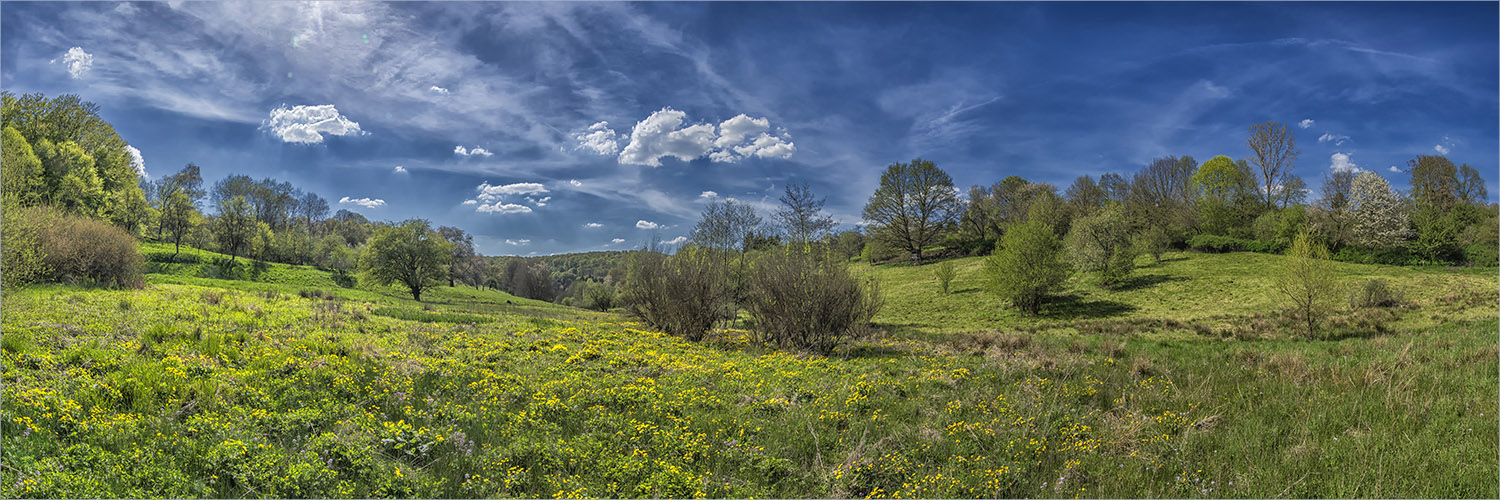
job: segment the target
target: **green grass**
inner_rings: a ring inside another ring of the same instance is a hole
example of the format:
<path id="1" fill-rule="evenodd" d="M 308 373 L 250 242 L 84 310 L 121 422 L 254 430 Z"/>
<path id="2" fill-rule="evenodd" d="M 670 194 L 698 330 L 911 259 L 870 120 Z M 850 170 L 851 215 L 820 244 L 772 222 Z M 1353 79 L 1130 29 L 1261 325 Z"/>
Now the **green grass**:
<path id="1" fill-rule="evenodd" d="M 1308 341 L 1286 330 L 1263 280 L 1279 256 L 1180 254 L 1138 272 L 1148 279 L 1132 289 L 1104 292 L 1074 281 L 1071 299 L 1038 319 L 1015 315 L 980 289 L 977 258 L 959 260 L 954 295 L 940 296 L 928 265 L 860 266 L 881 281 L 888 301 L 877 321 L 885 330 L 828 357 L 773 351 L 731 330 L 700 344 L 650 332 L 621 317 L 522 301 L 497 292 L 441 287 L 421 304 L 385 287 L 346 289 L 318 284 L 316 270 L 271 264 L 257 281 L 213 279 L 184 268 L 150 274 L 144 290 L 104 290 L 53 285 L 6 291 L 1 317 L 4 468 L 0 468 L 0 494 L 9 497 L 891 497 L 1494 497 L 1497 491 L 1497 303 L 1494 271 L 1338 266 L 1349 280 L 1382 275 L 1414 302 L 1397 310 L 1335 314 L 1339 334 Z M 1082 305 L 1122 303 L 1103 312 Z"/>

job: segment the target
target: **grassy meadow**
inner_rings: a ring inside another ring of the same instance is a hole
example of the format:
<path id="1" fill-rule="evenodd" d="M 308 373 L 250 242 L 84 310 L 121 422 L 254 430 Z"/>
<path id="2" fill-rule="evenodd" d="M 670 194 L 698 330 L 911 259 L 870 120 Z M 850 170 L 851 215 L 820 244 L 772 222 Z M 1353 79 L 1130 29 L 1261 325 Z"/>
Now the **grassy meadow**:
<path id="1" fill-rule="evenodd" d="M 211 253 L 185 249 L 192 262 L 167 262 L 170 245 L 143 244 L 149 267 L 145 289 L 114 290 L 48 285 L 5 291 L 3 311 L 3 463 L 0 493 L 7 497 L 993 497 L 1496 497 L 1499 446 L 1496 271 L 1335 264 L 1349 286 L 1380 276 L 1406 296 L 1401 307 L 1336 312 L 1324 337 L 1303 340 L 1283 313 L 1268 278 L 1283 257 L 1263 254 L 1169 254 L 1159 265 L 1143 258 L 1132 282 L 1114 291 L 1102 291 L 1080 278 L 1036 319 L 1016 314 L 983 289 L 980 258 L 958 259 L 953 294 L 941 295 L 930 266 L 856 264 L 856 272 L 878 280 L 886 300 L 873 333 L 826 357 L 773 350 L 732 329 L 699 344 L 646 330 L 622 314 L 589 312 L 467 287 L 435 289 L 419 304 L 394 287 L 338 287 L 330 274 L 309 267 L 250 263 L 226 272 Z"/>

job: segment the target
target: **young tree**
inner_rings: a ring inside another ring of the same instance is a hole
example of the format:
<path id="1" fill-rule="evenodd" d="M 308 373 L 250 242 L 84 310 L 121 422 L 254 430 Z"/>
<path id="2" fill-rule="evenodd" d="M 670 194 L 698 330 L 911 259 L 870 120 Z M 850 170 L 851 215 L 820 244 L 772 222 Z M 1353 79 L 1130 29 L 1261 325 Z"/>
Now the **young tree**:
<path id="1" fill-rule="evenodd" d="M 426 220 L 410 219 L 399 224 L 378 229 L 369 241 L 368 248 L 361 257 L 360 266 L 374 283 L 384 285 L 399 284 L 407 288 L 418 302 L 423 291 L 437 286 L 448 277 L 448 269 L 452 259 L 450 244 L 437 232 L 432 230 Z"/>
<path id="2" fill-rule="evenodd" d="M 1075 221 L 1066 238 L 1066 243 L 1072 257 L 1073 267 L 1081 271 L 1098 273 L 1103 286 L 1110 287 L 1123 282 L 1133 271 L 1135 254 L 1131 245 L 1130 234 L 1119 206 L 1110 206 L 1093 215 Z"/>
<path id="3" fill-rule="evenodd" d="M 836 226 L 833 218 L 822 213 L 826 199 L 819 199 L 815 197 L 806 183 L 788 184 L 783 195 L 779 199 L 783 206 L 773 216 L 790 240 L 804 244 L 820 239 Z"/>
<path id="4" fill-rule="evenodd" d="M 879 229 L 876 234 L 889 238 L 892 244 L 905 250 L 920 264 L 923 248 L 935 241 L 956 219 L 961 209 L 950 177 L 932 162 L 917 158 L 908 163 L 891 164 L 882 175 L 880 185 L 865 207 L 863 213 L 865 219 L 877 225 Z"/>
<path id="5" fill-rule="evenodd" d="M 1155 263 L 1160 264 L 1163 255 L 1170 247 L 1171 242 L 1170 236 L 1164 228 L 1158 225 L 1153 225 L 1137 233 L 1133 239 L 1133 246 L 1136 252 L 1151 255 Z"/>
<path id="6" fill-rule="evenodd" d="M 1048 295 L 1060 289 L 1068 274 L 1068 267 L 1062 258 L 1062 245 L 1051 227 L 1042 222 L 1030 220 L 1010 226 L 1003 237 L 996 253 L 986 259 L 986 271 L 992 291 L 1027 313 L 1036 314 Z"/>
<path id="7" fill-rule="evenodd" d="M 1394 193 L 1385 179 L 1377 173 L 1370 171 L 1365 171 L 1358 174 L 1351 182 L 1349 204 L 1355 221 L 1352 231 L 1352 238 L 1355 243 L 1372 249 L 1396 247 L 1402 244 L 1408 235 L 1409 219 L 1401 199 Z"/>
<path id="8" fill-rule="evenodd" d="M 956 269 L 951 260 L 945 260 L 935 267 L 933 271 L 934 276 L 938 281 L 942 292 L 945 296 L 950 293 L 950 287 L 952 282 L 956 276 Z"/>
<path id="9" fill-rule="evenodd" d="M 1275 208 L 1277 201 L 1276 186 L 1288 186 L 1292 177 L 1293 166 L 1298 153 L 1295 143 L 1295 137 L 1288 127 L 1283 123 L 1267 121 L 1250 127 L 1250 135 L 1246 143 L 1253 153 L 1250 162 L 1259 169 L 1259 178 L 1264 199 L 1264 205 L 1267 210 Z"/>
<path id="10" fill-rule="evenodd" d="M 721 250 L 744 250 L 743 246 L 749 236 L 763 224 L 762 218 L 758 216 L 750 205 L 731 199 L 726 199 L 721 201 L 711 202 L 705 207 L 700 220 L 692 231 L 692 238 L 695 245 L 705 248 Z"/>
<path id="11" fill-rule="evenodd" d="M 1321 197 L 1318 202 L 1319 211 L 1313 216 L 1317 223 L 1318 231 L 1330 244 L 1335 249 L 1349 242 L 1354 221 L 1352 212 L 1350 208 L 1353 182 L 1356 174 L 1353 170 L 1340 170 L 1325 175 Z"/>
<path id="12" fill-rule="evenodd" d="M 1242 187 L 1253 181 L 1247 177 L 1247 173 L 1239 168 L 1235 161 L 1226 156 L 1220 155 L 1212 158 L 1201 165 L 1191 178 L 1201 219 L 1200 228 L 1210 234 L 1228 235 L 1234 229 L 1243 225 L 1243 214 L 1238 212 L 1236 202 Z"/>
<path id="13" fill-rule="evenodd" d="M 240 252 L 255 236 L 258 228 L 249 204 L 242 195 L 219 201 L 218 217 L 214 225 L 214 235 L 223 250 L 227 250 L 231 256 L 231 263 L 236 259 Z"/>
<path id="14" fill-rule="evenodd" d="M 175 185 L 170 185 L 170 191 L 163 198 L 159 219 L 159 224 L 162 230 L 172 237 L 174 244 L 174 259 L 180 252 L 181 243 L 201 222 L 201 218 L 195 209 L 186 191 Z"/>
<path id="15" fill-rule="evenodd" d="M 440 226 L 437 231 L 450 244 L 451 254 L 451 261 L 454 265 L 450 266 L 450 272 L 448 278 L 449 286 L 453 287 L 459 279 L 463 270 L 460 264 L 476 255 L 471 236 L 459 228 L 447 226 Z"/>
<path id="16" fill-rule="evenodd" d="M 1322 318 L 1334 309 L 1339 291 L 1327 249 L 1315 241 L 1305 229 L 1297 235 L 1288 251 L 1282 270 L 1275 277 L 1274 286 L 1289 301 L 1299 318 L 1305 322 L 1306 334 L 1310 337 L 1316 334 Z"/>

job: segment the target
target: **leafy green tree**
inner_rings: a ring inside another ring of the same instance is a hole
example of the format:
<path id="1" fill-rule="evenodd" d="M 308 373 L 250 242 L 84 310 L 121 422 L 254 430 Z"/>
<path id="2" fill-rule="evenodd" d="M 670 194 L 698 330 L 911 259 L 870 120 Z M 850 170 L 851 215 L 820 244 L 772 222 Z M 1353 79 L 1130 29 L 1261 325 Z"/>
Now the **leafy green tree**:
<path id="1" fill-rule="evenodd" d="M 3 137 L 0 137 L 0 145 L 4 146 L 0 159 L 0 197 L 16 201 L 19 206 L 30 206 L 39 203 L 45 196 L 45 182 L 41 160 L 35 154 L 32 147 L 21 133 L 14 128 L 8 126 L 3 129 Z"/>
<path id="2" fill-rule="evenodd" d="M 1153 225 L 1139 232 L 1133 237 L 1132 244 L 1137 253 L 1151 255 L 1155 263 L 1160 264 L 1163 254 L 1170 249 L 1171 239 L 1165 228 L 1158 225 Z"/>
<path id="3" fill-rule="evenodd" d="M 1316 335 L 1321 320 L 1335 307 L 1339 294 L 1337 281 L 1327 249 L 1313 238 L 1308 231 L 1303 230 L 1296 237 L 1288 250 L 1285 262 L 1280 272 L 1275 276 L 1274 287 L 1283 295 L 1306 326 L 1305 334 L 1309 336 Z"/>
<path id="4" fill-rule="evenodd" d="M 1077 177 L 1074 182 L 1066 191 L 1064 196 L 1073 212 L 1079 217 L 1090 215 L 1103 207 L 1108 199 L 1108 194 L 1104 188 L 1088 175 Z"/>
<path id="5" fill-rule="evenodd" d="M 1002 298 L 1008 300 L 1019 309 L 1032 314 L 1038 313 L 1047 296 L 1061 289 L 1069 269 L 1063 258 L 1063 246 L 1050 226 L 1040 221 L 1030 220 L 1010 226 L 1006 231 L 995 254 L 986 259 L 986 272 L 991 290 Z"/>
<path id="6" fill-rule="evenodd" d="M 1253 181 L 1249 176 L 1249 172 L 1243 170 L 1228 156 L 1218 155 L 1203 163 L 1192 176 L 1192 183 L 1197 195 L 1196 203 L 1200 216 L 1202 230 L 1210 234 L 1228 235 L 1236 227 L 1242 225 L 1243 219 L 1236 204 L 1242 188 Z"/>
<path id="7" fill-rule="evenodd" d="M 419 301 L 423 291 L 441 285 L 448 277 L 448 269 L 452 259 L 451 246 L 437 231 L 432 230 L 425 219 L 409 219 L 397 225 L 377 229 L 360 259 L 360 266 L 372 282 L 381 285 L 398 284 L 407 288 L 415 300 Z"/>
<path id="8" fill-rule="evenodd" d="M 182 241 L 196 229 L 201 223 L 201 216 L 195 208 L 186 190 L 173 185 L 171 191 L 164 198 L 159 217 L 159 224 L 163 231 L 170 236 L 174 244 L 174 258 L 179 254 Z"/>
<path id="9" fill-rule="evenodd" d="M 961 207 L 956 196 L 951 177 L 932 162 L 917 158 L 908 163 L 891 164 L 882 175 L 880 185 L 863 210 L 864 218 L 877 226 L 876 235 L 887 238 L 892 245 L 907 251 L 916 263 L 920 263 L 923 249 L 937 240 L 957 220 Z"/>
<path id="10" fill-rule="evenodd" d="M 956 269 L 952 261 L 944 261 L 937 266 L 933 270 L 934 277 L 938 280 L 942 293 L 945 295 L 949 294 L 951 285 L 957 274 Z"/>
<path id="11" fill-rule="evenodd" d="M 1073 267 L 1084 272 L 1098 273 L 1101 286 L 1110 287 L 1125 282 L 1133 270 L 1135 253 L 1130 241 L 1130 233 L 1121 209 L 1115 204 L 1095 214 L 1075 221 L 1066 239 L 1066 244 L 1072 258 Z"/>
<path id="12" fill-rule="evenodd" d="M 1458 188 L 1459 184 L 1457 177 L 1458 168 L 1444 156 L 1432 155 L 1423 155 L 1408 162 L 1410 169 L 1411 195 L 1419 210 L 1428 209 L 1438 212 L 1443 212 L 1451 208 L 1459 202 Z"/>
<path id="13" fill-rule="evenodd" d="M 236 196 L 219 202 L 218 216 L 214 224 L 214 236 L 223 251 L 227 251 L 231 256 L 232 264 L 244 248 L 249 245 L 257 234 L 258 229 L 249 204 L 243 196 Z"/>

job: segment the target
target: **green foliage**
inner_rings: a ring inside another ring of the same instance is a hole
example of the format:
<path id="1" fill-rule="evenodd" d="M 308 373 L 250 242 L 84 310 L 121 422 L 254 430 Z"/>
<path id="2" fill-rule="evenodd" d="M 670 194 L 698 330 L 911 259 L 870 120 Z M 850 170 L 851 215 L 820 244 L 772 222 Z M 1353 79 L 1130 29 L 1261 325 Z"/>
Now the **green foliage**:
<path id="1" fill-rule="evenodd" d="M 616 300 L 616 291 L 614 287 L 608 284 L 600 283 L 589 281 L 582 282 L 584 287 L 580 295 L 582 307 L 602 311 L 606 311 L 614 307 Z"/>
<path id="2" fill-rule="evenodd" d="M 441 284 L 448 278 L 448 268 L 452 257 L 448 242 L 439 234 L 431 229 L 427 221 L 419 219 L 410 219 L 397 225 L 378 228 L 368 243 L 368 247 L 361 256 L 360 267 L 373 283 L 384 285 L 398 284 L 406 288 L 416 300 L 420 301 L 423 291 Z"/>
<path id="3" fill-rule="evenodd" d="M 1310 337 L 1318 333 L 1320 324 L 1333 309 L 1339 290 L 1327 249 L 1315 240 L 1306 230 L 1296 236 L 1288 250 L 1286 262 L 1276 276 L 1275 287 L 1286 298 L 1298 317 L 1306 325 L 1305 334 Z"/>
<path id="4" fill-rule="evenodd" d="M 1031 314 L 1038 313 L 1047 296 L 1060 290 L 1068 272 L 1068 267 L 1063 258 L 1063 246 L 1049 225 L 1038 221 L 1028 221 L 1013 225 L 1007 229 L 995 254 L 986 259 L 986 271 L 991 291 L 1012 303 L 1016 308 Z"/>
<path id="5" fill-rule="evenodd" d="M 1111 287 L 1119 284 L 1128 279 L 1134 268 L 1135 251 L 1131 244 L 1130 234 L 1121 209 L 1118 205 L 1111 205 L 1092 215 L 1084 217 L 1074 222 L 1066 240 L 1073 268 L 1083 272 L 1097 273 L 1102 286 Z"/>
<path id="6" fill-rule="evenodd" d="M 1351 295 L 1350 302 L 1350 309 L 1371 308 L 1385 308 L 1398 306 L 1404 302 L 1404 298 L 1400 292 L 1392 287 L 1383 279 L 1376 278 L 1368 281 Z"/>
<path id="7" fill-rule="evenodd" d="M 249 203 L 241 195 L 230 199 L 222 200 L 219 204 L 218 214 L 213 226 L 214 236 L 220 247 L 228 252 L 232 260 L 240 255 L 242 250 L 251 245 L 258 234 L 258 226 L 253 217 Z"/>
<path id="8" fill-rule="evenodd" d="M 880 185 L 863 209 L 864 219 L 874 223 L 876 231 L 872 234 L 878 238 L 884 238 L 890 246 L 906 251 L 915 261 L 920 262 L 925 247 L 937 241 L 956 221 L 962 209 L 955 194 L 951 177 L 932 162 L 918 158 L 906 163 L 896 163 L 889 166 L 882 175 Z"/>
<path id="9" fill-rule="evenodd" d="M 1416 230 L 1416 236 L 1409 245 L 1413 252 L 1430 262 L 1444 262 L 1449 263 L 1461 261 L 1462 252 L 1459 246 L 1459 238 L 1465 224 L 1462 218 L 1462 211 L 1451 209 L 1443 210 L 1433 207 L 1425 207 L 1418 210 L 1412 219 Z"/>
<path id="10" fill-rule="evenodd" d="M 0 174 L 0 198 L 16 202 L 20 206 L 28 206 L 40 203 L 45 193 L 45 180 L 43 176 L 43 166 L 25 137 L 13 127 L 6 126 L 0 139 L 0 147 L 4 147 L 0 157 L 0 167 L 4 167 Z"/>
<path id="11" fill-rule="evenodd" d="M 55 217 L 48 209 L 36 207 L 21 207 L 18 200 L 7 198 L 0 201 L 0 221 L 4 222 L 0 230 L 0 257 L 4 258 L 0 265 L 0 288 L 11 290 L 35 281 L 48 274 L 40 237 L 41 231 L 52 223 Z"/>
<path id="12" fill-rule="evenodd" d="M 945 296 L 950 293 L 950 286 L 953 280 L 956 276 L 956 269 L 951 261 L 943 261 L 936 266 L 933 270 L 933 275 L 938 281 L 942 292 Z"/>
<path id="13" fill-rule="evenodd" d="M 881 304 L 878 293 L 873 284 L 862 286 L 844 264 L 830 260 L 815 252 L 794 247 L 771 250 L 756 257 L 750 277 L 744 307 L 760 340 L 783 347 L 828 353 L 848 338 L 868 326 L 870 319 L 878 310 Z"/>
<path id="14" fill-rule="evenodd" d="M 1221 253 L 1230 252 L 1244 251 L 1247 244 L 1247 240 L 1223 236 L 1208 234 L 1200 234 L 1192 237 L 1187 240 L 1187 244 L 1191 249 L 1203 252 Z"/>
<path id="15" fill-rule="evenodd" d="M 1132 242 L 1136 253 L 1141 254 L 1151 255 L 1154 261 L 1159 264 L 1164 253 L 1170 249 L 1171 238 L 1164 227 L 1157 225 L 1153 225 L 1137 233 L 1133 238 Z"/>

